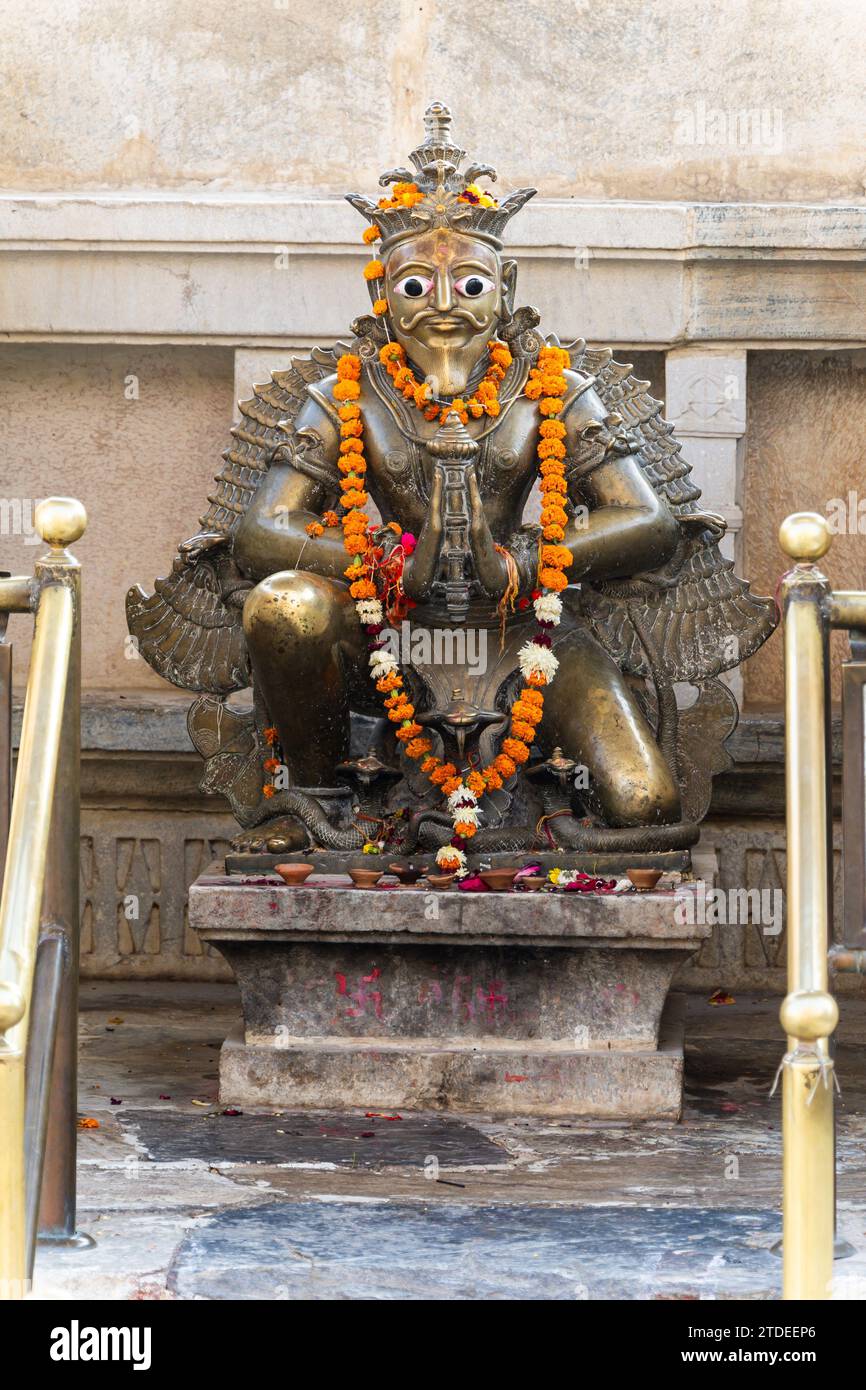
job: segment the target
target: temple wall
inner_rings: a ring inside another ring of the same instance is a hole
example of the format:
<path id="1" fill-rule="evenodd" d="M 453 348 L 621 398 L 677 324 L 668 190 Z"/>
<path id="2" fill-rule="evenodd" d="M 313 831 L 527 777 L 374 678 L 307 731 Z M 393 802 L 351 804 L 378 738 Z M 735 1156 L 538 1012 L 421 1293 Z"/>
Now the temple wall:
<path id="1" fill-rule="evenodd" d="M 861 1 L 653 0 L 648 5 L 512 0 L 475 9 L 453 0 L 367 0 L 347 7 L 296 0 L 244 0 L 218 11 L 180 0 L 132 6 L 127 0 L 0 0 L 0 569 L 33 569 L 32 503 L 52 490 L 81 496 L 91 519 L 77 550 L 85 567 L 84 966 L 86 973 L 199 977 L 223 971 L 218 957 L 204 956 L 185 922 L 185 887 L 230 835 L 231 817 L 197 791 L 198 763 L 185 735 L 186 698 L 157 679 L 125 643 L 125 589 L 167 572 L 176 543 L 195 530 L 238 397 L 296 352 L 338 337 L 365 303 L 359 218 L 341 199 L 347 187 L 374 192 L 379 171 L 402 162 L 419 137 L 422 108 L 435 96 L 453 107 L 456 133 L 472 155 L 498 164 L 504 188 L 535 184 L 540 194 L 510 227 L 510 249 L 521 262 L 519 297 L 540 307 L 546 330 L 611 346 L 664 396 L 708 505 L 728 520 L 726 548 L 759 592 L 773 593 L 785 564 L 775 534 L 789 510 L 846 503 L 848 530 L 836 537 L 826 568 L 837 587 L 862 587 L 865 577 L 859 512 L 866 403 L 864 68 L 866 37 Z M 734 682 L 747 713 L 734 745 L 735 768 L 719 782 L 702 849 L 717 856 L 722 886 L 777 887 L 784 881 L 780 642 L 777 636 Z M 785 940 L 748 927 L 719 928 L 685 977 L 696 988 L 781 987 Z M 11 622 L 19 673 L 26 667 L 28 623 Z"/>
<path id="2" fill-rule="evenodd" d="M 41 544 L 32 526 L 34 503 L 51 492 L 77 496 L 84 502 L 89 518 L 86 534 L 76 548 L 87 575 L 83 607 L 83 682 L 85 689 L 133 690 L 166 688 L 128 644 L 123 598 L 131 583 L 168 573 L 177 541 L 195 532 L 231 421 L 234 357 L 225 347 L 45 344 L 0 344 L 0 425 L 3 455 L 14 470 L 19 507 L 0 514 L 0 567 L 19 574 L 31 570 Z M 32 623 L 13 616 L 9 629 L 23 670 Z"/>
<path id="3" fill-rule="evenodd" d="M 866 494 L 863 463 L 866 434 L 866 352 L 829 350 L 808 352 L 767 352 L 750 354 L 748 385 L 749 416 L 744 473 L 744 571 L 762 592 L 773 592 L 779 576 L 777 533 L 779 519 L 796 510 L 814 510 L 855 523 L 837 533 L 823 567 L 837 590 L 866 588 Z M 752 702 L 778 707 L 784 697 L 784 674 L 779 642 L 767 645 L 749 664 L 746 688 Z M 839 696 L 839 663 L 849 644 L 842 633 L 832 633 L 831 650 L 834 698 Z"/>
<path id="4" fill-rule="evenodd" d="M 847 200 L 863 196 L 866 44 L 858 0 L 730 0 L 724 5 L 686 0 L 589 4 L 587 0 L 508 0 L 473 7 L 460 0 L 369 0 L 341 5 L 313 0 L 239 0 L 218 8 L 181 0 L 158 0 L 134 7 L 121 0 L 3 0 L 0 117 L 4 133 L 0 186 L 31 190 L 153 189 L 342 192 L 347 186 L 373 187 L 380 171 L 400 162 L 415 142 L 419 110 L 434 94 L 459 113 L 461 137 L 470 151 L 491 152 L 513 185 L 536 183 L 545 196 L 592 199 Z"/>

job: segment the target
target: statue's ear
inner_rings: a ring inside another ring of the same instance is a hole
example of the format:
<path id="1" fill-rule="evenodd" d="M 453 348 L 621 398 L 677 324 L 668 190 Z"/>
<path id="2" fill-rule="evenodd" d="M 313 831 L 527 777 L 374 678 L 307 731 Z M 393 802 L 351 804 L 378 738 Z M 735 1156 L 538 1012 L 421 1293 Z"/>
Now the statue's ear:
<path id="1" fill-rule="evenodd" d="M 507 322 L 511 319 L 513 315 L 516 289 L 517 263 L 515 259 L 509 259 L 502 262 L 502 292 L 503 320 Z"/>

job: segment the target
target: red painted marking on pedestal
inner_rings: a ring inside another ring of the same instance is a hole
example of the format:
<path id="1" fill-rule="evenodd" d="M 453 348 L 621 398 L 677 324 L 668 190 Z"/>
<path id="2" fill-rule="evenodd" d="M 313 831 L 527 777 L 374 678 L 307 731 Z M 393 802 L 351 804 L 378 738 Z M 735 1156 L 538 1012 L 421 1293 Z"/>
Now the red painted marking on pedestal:
<path id="1" fill-rule="evenodd" d="M 346 1010 L 346 1017 L 358 1018 L 366 1016 L 368 1002 L 372 1005 L 376 1018 L 381 1020 L 383 1016 L 382 1007 L 382 996 L 380 991 L 370 990 L 366 987 L 378 978 L 382 972 L 376 967 L 371 974 L 359 977 L 358 987 L 349 991 L 346 975 L 341 972 L 334 971 L 336 981 L 337 993 L 356 1002 Z"/>
<path id="2" fill-rule="evenodd" d="M 456 1016 L 462 1008 L 465 1020 L 473 1020 L 475 1011 L 471 996 L 468 1000 L 462 996 L 462 985 L 467 984 L 471 988 L 472 983 L 471 977 L 457 975 L 454 980 L 451 1003 L 452 1013 Z"/>
<path id="3" fill-rule="evenodd" d="M 491 1018 L 495 1016 L 497 1009 L 497 1005 L 501 1006 L 500 1012 L 504 1012 L 508 1002 L 508 995 L 500 992 L 502 983 L 494 980 L 487 989 L 479 986 L 476 990 L 476 996 L 481 1007 L 485 1008 Z"/>

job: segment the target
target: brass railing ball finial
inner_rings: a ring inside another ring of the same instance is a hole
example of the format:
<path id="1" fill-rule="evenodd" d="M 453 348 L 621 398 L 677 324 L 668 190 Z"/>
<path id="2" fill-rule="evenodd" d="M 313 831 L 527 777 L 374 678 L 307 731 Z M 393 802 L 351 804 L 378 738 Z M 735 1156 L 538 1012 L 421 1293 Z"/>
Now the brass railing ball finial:
<path id="1" fill-rule="evenodd" d="M 792 560 L 799 564 L 815 563 L 823 557 L 830 548 L 832 536 L 827 519 L 816 512 L 797 512 L 786 517 L 779 528 L 779 542 L 782 549 Z"/>
<path id="2" fill-rule="evenodd" d="M 794 991 L 785 997 L 780 1009 L 780 1021 L 787 1036 L 809 1042 L 830 1036 L 836 1028 L 839 1017 L 838 1006 L 833 996 L 821 990 Z"/>
<path id="3" fill-rule="evenodd" d="M 54 549 L 65 549 L 79 539 L 85 531 L 87 523 L 87 514 L 84 506 L 79 500 L 68 497 L 49 497 L 40 502 L 35 509 L 34 518 L 36 529 L 43 540 Z"/>

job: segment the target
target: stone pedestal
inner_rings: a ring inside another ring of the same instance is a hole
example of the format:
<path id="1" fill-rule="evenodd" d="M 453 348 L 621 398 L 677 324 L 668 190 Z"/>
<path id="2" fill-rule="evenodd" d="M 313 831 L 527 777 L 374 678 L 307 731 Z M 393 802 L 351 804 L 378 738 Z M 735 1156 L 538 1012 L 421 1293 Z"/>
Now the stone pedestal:
<path id="1" fill-rule="evenodd" d="M 620 1118 L 679 1117 L 682 1085 L 682 1028 L 668 995 L 672 976 L 710 930 L 691 923 L 681 904 L 694 890 L 617 895 L 429 892 L 416 889 L 359 890 L 321 881 L 289 889 L 277 879 L 230 877 L 214 870 L 199 878 L 190 891 L 190 922 L 204 940 L 218 947 L 235 972 L 242 996 L 244 1034 L 227 1039 L 220 1058 L 221 1099 L 227 1103 L 321 1108 L 446 1109 L 502 1115 L 578 1115 Z"/>

